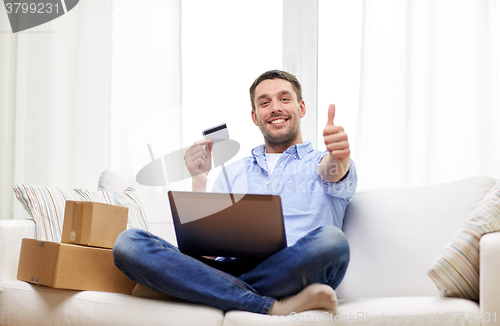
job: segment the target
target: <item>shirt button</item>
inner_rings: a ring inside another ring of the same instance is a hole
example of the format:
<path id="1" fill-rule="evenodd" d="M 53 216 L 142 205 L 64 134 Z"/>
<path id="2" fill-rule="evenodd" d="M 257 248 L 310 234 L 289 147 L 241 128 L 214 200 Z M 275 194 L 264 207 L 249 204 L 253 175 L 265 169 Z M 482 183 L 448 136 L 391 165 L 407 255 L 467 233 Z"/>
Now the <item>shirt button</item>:
<path id="1" fill-rule="evenodd" d="M 269 181 L 265 183 L 267 184 L 265 185 L 269 185 Z"/>
<path id="2" fill-rule="evenodd" d="M 295 160 L 297 157 L 298 156 L 294 156 Z"/>

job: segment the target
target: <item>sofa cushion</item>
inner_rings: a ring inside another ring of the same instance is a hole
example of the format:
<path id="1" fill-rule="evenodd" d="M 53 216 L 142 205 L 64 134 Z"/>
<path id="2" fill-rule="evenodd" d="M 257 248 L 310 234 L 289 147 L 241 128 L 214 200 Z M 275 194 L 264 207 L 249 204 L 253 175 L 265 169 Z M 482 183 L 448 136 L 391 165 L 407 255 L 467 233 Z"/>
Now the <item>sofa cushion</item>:
<path id="1" fill-rule="evenodd" d="M 465 222 L 451 240 L 446 246 L 436 260 L 428 273 L 429 277 L 434 281 L 442 296 L 459 297 L 477 301 L 479 300 L 479 241 L 484 234 L 497 231 L 500 231 L 500 189 L 495 187 L 493 193 L 489 194 L 486 202 L 482 203 L 469 220 Z"/>
<path id="2" fill-rule="evenodd" d="M 39 240 L 60 242 L 62 233 L 63 224 L 66 202 L 68 200 L 97 202 L 124 206 L 129 208 L 128 217 L 128 227 L 148 230 L 147 222 L 143 208 L 136 191 L 132 188 L 128 188 L 120 192 L 109 192 L 101 191 L 93 192 L 83 189 L 65 189 L 32 185 L 16 184 L 13 187 L 16 197 L 21 203 L 36 223 L 36 238 Z"/>
<path id="3" fill-rule="evenodd" d="M 330 325 L 349 325 L 366 326 L 395 325 L 427 325 L 446 326 L 460 324 L 461 326 L 472 325 L 476 326 L 482 324 L 479 322 L 480 314 L 478 304 L 470 300 L 454 298 L 426 297 L 394 297 L 390 298 L 375 298 L 340 300 L 339 304 L 333 311 L 313 310 L 287 316 L 271 316 L 239 311 L 231 311 L 226 314 L 223 325 L 228 326 L 269 326 L 278 325 L 282 326 L 305 325 L 309 326 Z M 489 317 L 493 322 L 493 316 Z"/>
<path id="4" fill-rule="evenodd" d="M 487 177 L 476 177 L 454 182 L 424 187 L 417 187 L 358 192 L 348 204 L 343 228 L 350 245 L 351 253 L 351 260 L 344 279 L 337 290 L 338 297 L 342 299 L 402 296 L 438 296 L 439 292 L 433 282 L 427 275 L 427 271 L 454 233 L 470 216 L 488 192 L 495 184 L 497 180 Z"/>
<path id="5" fill-rule="evenodd" d="M 9 325 L 26 326 L 30 325 L 49 326 L 69 325 L 76 326 L 82 325 L 103 326 L 135 326 L 139 325 L 158 326 L 190 326 L 197 325 L 218 326 L 222 325 L 224 315 L 222 311 L 206 306 L 189 303 L 170 302 L 150 299 L 138 298 L 131 295 L 90 291 L 78 291 L 54 289 L 49 287 L 29 284 L 21 281 L 10 281 L 0 285 L 0 325 Z"/>

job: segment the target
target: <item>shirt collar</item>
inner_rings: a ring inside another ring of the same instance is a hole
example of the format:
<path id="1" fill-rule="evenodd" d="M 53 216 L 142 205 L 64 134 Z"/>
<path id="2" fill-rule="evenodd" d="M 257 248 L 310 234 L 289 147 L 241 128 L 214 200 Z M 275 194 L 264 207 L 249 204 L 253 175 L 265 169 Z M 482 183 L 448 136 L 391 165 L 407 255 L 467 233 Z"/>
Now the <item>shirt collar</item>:
<path id="1" fill-rule="evenodd" d="M 302 143 L 293 145 L 284 152 L 290 155 L 297 154 L 300 160 L 301 159 L 307 154 L 312 151 L 313 151 L 313 147 L 311 141 L 307 141 Z M 265 145 L 259 145 L 252 150 L 252 155 L 254 159 L 265 156 Z"/>

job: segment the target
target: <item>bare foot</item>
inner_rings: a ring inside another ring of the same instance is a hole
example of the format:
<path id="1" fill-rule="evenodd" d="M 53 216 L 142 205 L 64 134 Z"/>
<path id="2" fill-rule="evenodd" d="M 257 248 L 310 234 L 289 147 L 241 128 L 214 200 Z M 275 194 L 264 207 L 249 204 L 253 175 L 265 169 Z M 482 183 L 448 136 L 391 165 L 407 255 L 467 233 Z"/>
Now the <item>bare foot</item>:
<path id="1" fill-rule="evenodd" d="M 297 294 L 280 300 L 275 300 L 269 312 L 270 315 L 288 315 L 293 312 L 300 312 L 315 309 L 323 309 L 330 310 L 335 308 L 338 303 L 335 291 L 329 286 L 324 284 L 314 283 L 305 288 Z"/>

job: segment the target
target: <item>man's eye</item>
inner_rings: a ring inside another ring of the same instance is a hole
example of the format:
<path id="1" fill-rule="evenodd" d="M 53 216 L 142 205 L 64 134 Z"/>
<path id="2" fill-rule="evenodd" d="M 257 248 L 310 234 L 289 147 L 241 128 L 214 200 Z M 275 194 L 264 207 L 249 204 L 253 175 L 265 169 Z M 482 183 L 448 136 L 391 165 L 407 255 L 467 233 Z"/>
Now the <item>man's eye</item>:
<path id="1" fill-rule="evenodd" d="M 282 101 L 289 101 L 289 98 L 283 98 Z"/>
<path id="2" fill-rule="evenodd" d="M 266 101 L 263 102 L 262 101 L 260 105 L 266 105 L 269 103 Z"/>

